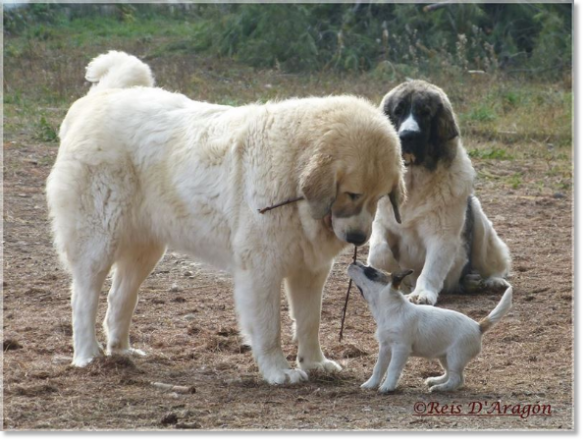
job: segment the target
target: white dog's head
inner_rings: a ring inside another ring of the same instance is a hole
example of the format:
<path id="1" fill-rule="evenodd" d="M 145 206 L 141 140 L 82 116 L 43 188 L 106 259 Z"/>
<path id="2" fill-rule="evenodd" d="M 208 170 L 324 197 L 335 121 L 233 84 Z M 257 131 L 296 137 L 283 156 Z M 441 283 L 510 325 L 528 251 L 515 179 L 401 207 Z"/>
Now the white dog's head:
<path id="1" fill-rule="evenodd" d="M 359 262 L 354 264 L 350 264 L 348 268 L 348 275 L 356 285 L 367 302 L 373 313 L 379 311 L 385 305 L 390 302 L 393 295 L 397 295 L 401 296 L 399 289 L 402 281 L 405 277 L 413 273 L 413 270 L 406 270 L 388 274 L 372 267 L 366 266 Z"/>
<path id="2" fill-rule="evenodd" d="M 405 187 L 403 179 L 404 168 L 400 153 L 400 143 L 396 132 L 382 114 L 375 107 L 363 100 L 341 96 L 333 109 L 324 109 L 319 124 L 315 124 L 312 153 L 301 172 L 300 189 L 309 206 L 312 218 L 324 221 L 340 240 L 360 246 L 369 239 L 379 198 L 390 197 L 398 223 L 400 220 L 399 208 L 405 197 Z"/>

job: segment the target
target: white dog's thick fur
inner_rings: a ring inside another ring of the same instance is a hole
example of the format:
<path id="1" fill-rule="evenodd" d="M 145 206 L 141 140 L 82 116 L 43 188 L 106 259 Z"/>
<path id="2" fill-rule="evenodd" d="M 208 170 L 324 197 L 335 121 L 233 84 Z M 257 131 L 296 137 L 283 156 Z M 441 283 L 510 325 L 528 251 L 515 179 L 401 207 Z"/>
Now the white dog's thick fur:
<path id="1" fill-rule="evenodd" d="M 461 141 L 455 117 L 448 98 L 440 88 L 422 81 L 411 81 L 400 85 L 387 94 L 382 101 L 381 108 L 395 126 L 401 138 L 403 155 L 408 165 L 405 177 L 408 199 L 401 208 L 402 224 L 395 222 L 393 208 L 384 200 L 380 201 L 373 229 L 368 260 L 370 265 L 392 273 L 400 269 L 413 269 L 411 301 L 420 303 L 435 304 L 441 291 L 457 292 L 464 289 L 464 278 L 472 271 L 478 272 L 482 279 L 480 287 L 501 288 L 509 286 L 504 279 L 510 270 L 511 260 L 508 247 L 498 236 L 491 223 L 483 211 L 479 201 L 473 194 L 475 171 Z"/>
<path id="2" fill-rule="evenodd" d="M 232 273 L 235 279 L 235 302 L 242 333 L 250 344 L 262 375 L 270 383 L 297 382 L 307 378 L 306 369 L 340 370 L 339 364 L 324 357 L 318 339 L 322 290 L 334 258 L 349 242 L 362 243 L 368 239 L 378 199 L 389 194 L 397 207 L 403 199 L 403 169 L 396 132 L 379 111 L 365 100 L 350 96 L 300 99 L 237 108 L 192 101 L 185 96 L 151 87 L 155 84 L 149 68 L 133 56 L 113 51 L 93 60 L 87 68 L 87 78 L 96 83 L 88 94 L 72 105 L 60 130 L 61 144 L 56 162 L 47 183 L 47 195 L 57 251 L 72 275 L 74 366 L 84 366 L 101 353 L 95 325 L 99 291 L 111 268 L 115 269 L 104 326 L 107 336 L 107 353 L 143 354 L 130 346 L 129 329 L 139 287 L 169 246 L 185 252 Z M 298 341 L 298 370 L 290 367 L 280 347 L 280 291 L 283 279 Z M 260 215 L 257 209 L 301 195 L 305 200 Z"/>
<path id="3" fill-rule="evenodd" d="M 349 265 L 348 273 L 365 298 L 377 324 L 376 336 L 379 343 L 379 356 L 371 377 L 361 388 L 377 389 L 386 373 L 386 377 L 379 390 L 384 393 L 394 391 L 409 355 L 439 360 L 445 372 L 442 376 L 427 378 L 426 383 L 432 391 L 452 391 L 462 386 L 464 381 L 463 372 L 467 363 L 481 352 L 481 336 L 502 318 L 512 307 L 512 287 L 508 286 L 502 298 L 494 310 L 479 323 L 459 312 L 426 305 L 417 305 L 410 302 L 399 290 L 400 281 L 412 271 L 402 271 L 389 276 L 371 267 L 366 267 L 360 263 Z"/>

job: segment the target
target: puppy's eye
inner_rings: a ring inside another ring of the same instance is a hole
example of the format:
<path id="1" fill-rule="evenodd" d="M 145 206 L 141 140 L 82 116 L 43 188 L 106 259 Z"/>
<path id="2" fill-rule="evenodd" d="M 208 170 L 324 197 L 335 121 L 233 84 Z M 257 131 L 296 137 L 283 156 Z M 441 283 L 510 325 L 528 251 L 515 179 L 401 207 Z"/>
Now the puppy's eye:
<path id="1" fill-rule="evenodd" d="M 397 116 L 401 116 L 404 112 L 405 107 L 403 104 L 399 104 L 394 110 L 394 114 Z"/>
<path id="2" fill-rule="evenodd" d="M 347 192 L 348 197 L 353 201 L 356 201 L 361 198 L 362 195 L 360 194 L 355 193 Z"/>

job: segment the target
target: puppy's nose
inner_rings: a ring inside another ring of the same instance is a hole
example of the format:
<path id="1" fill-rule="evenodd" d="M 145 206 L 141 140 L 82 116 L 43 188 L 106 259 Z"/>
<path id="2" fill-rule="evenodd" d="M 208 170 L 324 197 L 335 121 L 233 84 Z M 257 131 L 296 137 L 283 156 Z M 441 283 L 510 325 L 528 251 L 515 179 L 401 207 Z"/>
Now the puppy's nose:
<path id="1" fill-rule="evenodd" d="M 367 238 L 367 237 L 364 233 L 360 232 L 349 232 L 346 236 L 346 241 L 353 244 L 357 246 L 361 245 L 366 242 Z"/>
<path id="2" fill-rule="evenodd" d="M 399 133 L 399 137 L 402 143 L 413 141 L 420 137 L 421 133 L 420 131 L 416 130 L 404 130 Z"/>

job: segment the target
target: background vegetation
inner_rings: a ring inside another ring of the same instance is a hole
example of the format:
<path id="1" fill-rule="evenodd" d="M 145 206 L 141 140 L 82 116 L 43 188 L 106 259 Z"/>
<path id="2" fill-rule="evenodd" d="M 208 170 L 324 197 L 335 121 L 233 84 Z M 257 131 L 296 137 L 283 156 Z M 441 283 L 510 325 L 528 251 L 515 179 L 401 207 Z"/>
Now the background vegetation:
<path id="1" fill-rule="evenodd" d="M 539 157 L 564 161 L 569 169 L 572 143 L 572 4 L 459 4 L 435 5 L 359 3 L 353 4 L 152 4 L 89 5 L 34 4 L 4 11 L 4 102 L 6 134 L 19 134 L 35 142 L 57 142 L 58 127 L 70 103 L 85 93 L 84 68 L 94 56 L 111 49 L 126 50 L 151 64 L 160 86 L 180 91 L 195 99 L 233 105 L 298 96 L 354 93 L 378 102 L 391 87 L 409 78 L 422 78 L 444 87 L 454 105 L 470 153 L 477 161 L 509 161 Z M 570 186 L 570 169 L 553 187 L 558 190 Z M 514 189 L 522 186 L 522 176 L 513 175 L 510 184 Z"/>

